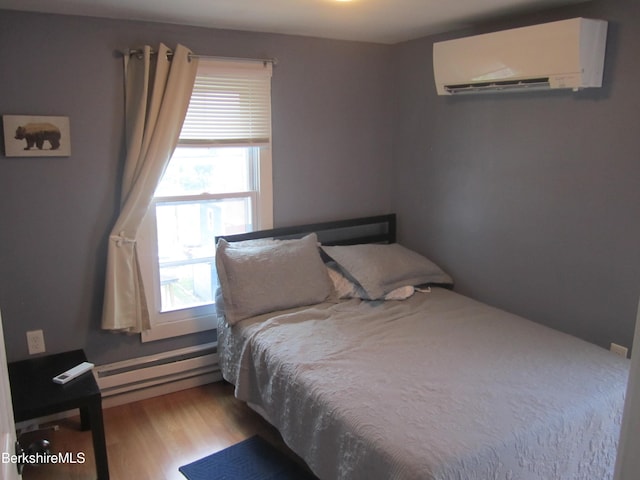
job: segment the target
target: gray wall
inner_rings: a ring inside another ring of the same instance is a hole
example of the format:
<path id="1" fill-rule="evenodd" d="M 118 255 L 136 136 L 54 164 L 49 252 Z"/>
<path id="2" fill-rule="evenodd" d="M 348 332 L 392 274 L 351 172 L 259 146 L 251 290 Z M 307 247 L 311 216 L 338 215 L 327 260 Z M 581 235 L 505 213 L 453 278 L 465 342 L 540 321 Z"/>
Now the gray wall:
<path id="1" fill-rule="evenodd" d="M 431 37 L 398 45 L 394 51 L 395 82 L 394 179 L 393 207 L 398 213 L 401 240 L 433 258 L 452 274 L 461 292 L 607 347 L 611 341 L 631 347 L 640 282 L 640 106 L 638 47 L 640 43 L 640 4 L 635 0 L 621 0 L 613 2 L 597 1 L 573 7 L 486 24 L 460 32 Z M 436 96 L 432 70 L 432 46 L 434 41 L 578 16 L 607 19 L 610 23 L 603 88 L 591 91 L 489 95 L 451 98 Z"/>
<path id="2" fill-rule="evenodd" d="M 611 341 L 630 346 L 640 283 L 640 150 L 637 46 L 640 42 L 640 7 L 634 0 L 595 1 L 575 7 L 477 25 L 472 29 L 391 46 L 177 26 L 0 11 L 0 114 L 69 115 L 71 123 L 73 155 L 68 158 L 0 158 L 0 296 L 9 361 L 27 357 L 25 331 L 42 327 L 49 353 L 83 347 L 94 362 L 103 363 L 200 343 L 213 338 L 207 333 L 140 345 L 139 337 L 107 334 L 99 330 L 107 236 L 116 214 L 122 163 L 122 65 L 117 50 L 144 43 L 183 43 L 199 54 L 279 58 L 273 80 L 274 183 L 275 221 L 279 225 L 398 211 L 401 241 L 435 259 L 455 277 L 459 291 L 605 346 Z M 593 16 L 611 21 L 604 88 L 577 94 L 562 92 L 458 98 L 436 97 L 431 66 L 432 41 L 575 16 Z"/>
<path id="3" fill-rule="evenodd" d="M 389 212 L 390 206 L 391 105 L 389 95 L 391 78 L 389 46 L 298 37 L 226 31 L 167 25 L 0 11 L 0 114 L 68 115 L 71 121 L 72 156 L 68 158 L 0 158 L 0 297 L 9 361 L 28 357 L 25 331 L 43 328 L 48 353 L 84 347 L 90 359 L 98 364 L 210 341 L 211 332 L 141 345 L 138 336 L 113 335 L 99 330 L 107 237 L 116 214 L 123 157 L 122 134 L 123 111 L 122 60 L 115 52 L 131 46 L 163 42 L 170 46 L 182 42 L 198 54 L 246 57 L 277 57 L 279 61 L 273 75 L 273 152 L 275 224 L 279 225 Z"/>

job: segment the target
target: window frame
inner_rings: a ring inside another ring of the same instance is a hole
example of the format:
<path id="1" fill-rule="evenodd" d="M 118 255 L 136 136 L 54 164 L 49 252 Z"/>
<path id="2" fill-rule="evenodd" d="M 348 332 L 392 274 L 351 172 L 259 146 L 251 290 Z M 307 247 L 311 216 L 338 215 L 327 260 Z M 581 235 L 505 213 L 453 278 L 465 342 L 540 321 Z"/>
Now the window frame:
<path id="1" fill-rule="evenodd" d="M 252 164 L 253 188 L 246 191 L 227 193 L 204 193 L 199 195 L 165 196 L 154 197 L 137 237 L 137 245 L 141 269 L 141 273 L 149 315 L 151 328 L 141 332 L 141 341 L 146 342 L 217 329 L 215 303 L 206 306 L 194 307 L 161 313 L 161 301 L 156 219 L 155 217 L 156 205 L 162 203 L 177 203 L 181 200 L 212 200 L 236 197 L 251 197 L 253 229 L 273 229 L 273 187 L 271 138 L 265 142 L 263 138 L 259 142 L 235 140 L 231 142 L 217 141 L 209 144 L 205 141 L 179 140 L 178 147 L 248 147 L 258 149 L 252 153 Z M 237 65 L 238 61 L 228 61 L 230 66 Z M 212 66 L 205 65 L 205 72 Z M 221 60 L 215 60 L 214 63 L 220 64 Z"/>

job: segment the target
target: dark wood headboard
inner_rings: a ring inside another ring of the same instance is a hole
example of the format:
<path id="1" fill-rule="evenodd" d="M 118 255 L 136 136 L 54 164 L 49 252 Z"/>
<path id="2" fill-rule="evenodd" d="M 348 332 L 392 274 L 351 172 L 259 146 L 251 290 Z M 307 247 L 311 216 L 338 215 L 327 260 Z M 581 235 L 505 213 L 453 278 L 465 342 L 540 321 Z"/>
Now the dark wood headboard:
<path id="1" fill-rule="evenodd" d="M 313 232 L 317 234 L 320 242 L 324 245 L 350 245 L 368 243 L 396 243 L 396 214 L 383 215 L 301 225 L 291 226 L 231 235 L 216 236 L 216 244 L 221 237 L 229 242 L 249 240 L 264 238 L 274 238 L 278 239 L 297 238 Z"/>

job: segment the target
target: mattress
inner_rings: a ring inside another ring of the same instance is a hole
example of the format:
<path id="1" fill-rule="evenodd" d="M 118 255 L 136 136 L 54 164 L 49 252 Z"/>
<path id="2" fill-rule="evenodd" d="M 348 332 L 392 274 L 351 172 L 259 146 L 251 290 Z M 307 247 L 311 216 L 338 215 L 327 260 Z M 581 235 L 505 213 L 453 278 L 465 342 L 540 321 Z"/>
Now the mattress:
<path id="1" fill-rule="evenodd" d="M 362 301 L 358 299 L 324 303 L 247 318 L 231 327 L 222 322 L 218 334 L 223 377 L 234 384 L 237 398 L 258 406 L 281 433 L 285 441 L 321 479 L 547 480 L 558 479 L 605 480 L 613 477 L 629 362 L 595 345 L 481 303 L 446 289 L 435 288 L 429 293 L 418 293 L 403 301 Z"/>

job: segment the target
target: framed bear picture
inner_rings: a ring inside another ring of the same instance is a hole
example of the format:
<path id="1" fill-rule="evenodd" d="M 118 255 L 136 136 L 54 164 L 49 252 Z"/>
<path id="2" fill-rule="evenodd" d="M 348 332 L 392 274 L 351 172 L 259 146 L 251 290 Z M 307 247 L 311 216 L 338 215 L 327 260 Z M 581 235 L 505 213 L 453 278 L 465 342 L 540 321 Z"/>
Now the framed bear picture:
<path id="1" fill-rule="evenodd" d="M 71 156 L 70 130 L 69 117 L 57 116 L 3 115 L 5 156 L 12 157 Z"/>

